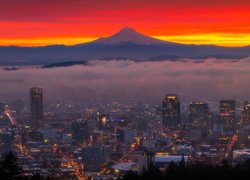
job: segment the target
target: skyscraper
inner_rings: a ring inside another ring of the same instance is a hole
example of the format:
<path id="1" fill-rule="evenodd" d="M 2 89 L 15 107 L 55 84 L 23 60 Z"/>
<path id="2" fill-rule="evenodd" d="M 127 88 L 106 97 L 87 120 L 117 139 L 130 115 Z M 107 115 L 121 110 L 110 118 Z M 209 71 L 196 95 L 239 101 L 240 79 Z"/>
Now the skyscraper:
<path id="1" fill-rule="evenodd" d="M 4 114 L 5 105 L 7 105 L 3 102 L 0 102 L 0 116 Z"/>
<path id="2" fill-rule="evenodd" d="M 189 106 L 189 120 L 192 126 L 195 127 L 205 128 L 208 127 L 209 121 L 209 109 L 207 104 L 205 103 L 192 102 Z"/>
<path id="3" fill-rule="evenodd" d="M 40 126 L 43 120 L 43 89 L 38 87 L 33 87 L 31 88 L 30 89 L 30 93 L 31 117 L 31 123 L 32 129 L 37 130 Z"/>
<path id="4" fill-rule="evenodd" d="M 87 141 L 88 136 L 90 132 L 89 131 L 89 125 L 87 121 L 85 120 L 79 120 L 75 122 L 72 122 L 72 142 L 74 145 L 83 144 L 86 139 Z"/>
<path id="5" fill-rule="evenodd" d="M 241 114 L 241 122 L 243 126 L 247 126 L 250 125 L 250 103 L 246 102 L 243 107 Z"/>
<path id="6" fill-rule="evenodd" d="M 90 164 L 97 166 L 99 164 L 101 164 L 109 161 L 111 155 L 112 149 L 110 145 L 93 145 L 95 146 L 91 146 L 83 147 L 82 150 L 82 158 L 83 162 L 89 165 L 92 165 Z"/>
<path id="7" fill-rule="evenodd" d="M 163 111 L 163 127 L 166 128 L 177 127 L 180 123 L 180 102 L 177 96 L 178 95 L 172 94 L 168 94 L 170 95 L 166 95 L 166 97 L 163 101 L 163 107 L 162 105 Z"/>
<path id="8" fill-rule="evenodd" d="M 223 129 L 226 130 L 232 130 L 235 126 L 236 107 L 236 103 L 235 100 L 221 100 L 220 103 L 220 119 L 223 126 Z"/>

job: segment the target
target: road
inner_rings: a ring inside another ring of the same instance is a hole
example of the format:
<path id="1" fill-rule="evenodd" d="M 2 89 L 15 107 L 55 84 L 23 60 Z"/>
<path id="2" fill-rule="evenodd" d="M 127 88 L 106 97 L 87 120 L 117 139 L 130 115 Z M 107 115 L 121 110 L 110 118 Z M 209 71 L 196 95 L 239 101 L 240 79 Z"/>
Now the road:
<path id="1" fill-rule="evenodd" d="M 12 124 L 12 125 L 16 125 L 16 123 L 17 123 L 15 118 L 13 117 L 12 112 L 12 111 L 9 106 L 5 106 L 4 114 L 8 117 Z"/>
<path id="2" fill-rule="evenodd" d="M 232 160 L 232 154 L 233 148 L 235 144 L 236 143 L 238 138 L 236 133 L 234 133 L 230 141 L 227 146 L 226 158 L 227 158 L 230 163 Z"/>

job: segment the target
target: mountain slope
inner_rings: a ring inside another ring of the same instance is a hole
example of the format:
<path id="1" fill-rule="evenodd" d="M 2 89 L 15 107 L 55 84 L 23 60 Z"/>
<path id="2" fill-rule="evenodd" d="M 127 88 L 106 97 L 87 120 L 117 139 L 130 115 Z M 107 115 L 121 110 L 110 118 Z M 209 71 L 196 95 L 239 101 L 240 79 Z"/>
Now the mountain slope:
<path id="1" fill-rule="evenodd" d="M 195 58 L 202 57 L 204 58 L 209 57 L 219 57 L 236 58 L 250 55 L 250 46 L 244 47 L 232 48 L 204 45 L 187 45 L 168 42 L 160 40 L 141 34 L 130 28 L 125 28 L 112 36 L 105 38 L 101 38 L 92 42 L 70 46 L 59 45 L 40 47 L 17 47 L 13 46 L 5 47 L 0 47 L 0 64 L 10 65 L 25 64 L 39 64 L 43 65 L 61 62 L 90 60 L 95 59 L 103 59 L 120 58 L 138 60 L 156 60 L 169 59 L 181 57 Z"/>
<path id="2" fill-rule="evenodd" d="M 139 33 L 133 29 L 128 27 L 125 27 L 115 34 L 109 37 L 105 38 L 101 38 L 92 42 L 94 44 L 114 45 L 118 45 L 126 43 L 132 43 L 141 45 L 145 45 L 162 44 L 166 44 L 167 42 L 144 35 L 140 33 Z"/>

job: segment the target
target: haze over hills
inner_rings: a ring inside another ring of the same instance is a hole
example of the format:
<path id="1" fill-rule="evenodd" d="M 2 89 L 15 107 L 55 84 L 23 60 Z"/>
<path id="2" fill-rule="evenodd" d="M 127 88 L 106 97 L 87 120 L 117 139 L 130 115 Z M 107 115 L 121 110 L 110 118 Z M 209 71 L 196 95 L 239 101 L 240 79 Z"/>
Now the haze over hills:
<path id="1" fill-rule="evenodd" d="M 131 28 L 125 27 L 117 33 L 109 37 L 103 38 L 87 43 L 70 46 L 58 45 L 39 47 L 24 47 L 10 46 L 0 47 L 0 64 L 5 65 L 24 65 L 35 64 L 44 65 L 54 63 L 91 60 L 94 59 L 131 59 L 137 61 L 150 60 L 148 61 L 169 59 L 173 60 L 179 58 L 204 58 L 208 57 L 225 58 L 238 58 L 245 57 L 250 55 L 250 46 L 242 47 L 222 47 L 210 45 L 187 45 L 164 41 L 147 36 L 137 32 Z"/>

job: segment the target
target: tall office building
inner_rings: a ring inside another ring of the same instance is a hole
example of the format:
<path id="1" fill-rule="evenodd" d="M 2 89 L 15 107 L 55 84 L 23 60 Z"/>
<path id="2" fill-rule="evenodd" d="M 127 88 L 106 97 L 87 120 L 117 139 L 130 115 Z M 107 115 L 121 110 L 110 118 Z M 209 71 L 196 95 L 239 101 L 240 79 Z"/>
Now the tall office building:
<path id="1" fill-rule="evenodd" d="M 243 126 L 249 126 L 250 124 L 250 103 L 246 102 L 243 107 L 242 109 L 241 116 L 241 122 Z"/>
<path id="2" fill-rule="evenodd" d="M 4 114 L 4 110 L 6 105 L 4 102 L 0 102 L 0 116 Z"/>
<path id="3" fill-rule="evenodd" d="M 220 103 L 220 120 L 223 126 L 223 129 L 226 130 L 233 130 L 235 126 L 236 122 L 235 123 L 236 109 L 236 104 L 235 100 L 221 100 Z"/>
<path id="4" fill-rule="evenodd" d="M 177 127 L 180 123 L 180 102 L 177 96 L 178 95 L 172 94 L 168 94 L 163 101 L 163 107 L 162 105 L 163 115 L 163 127 L 166 128 Z"/>
<path id="5" fill-rule="evenodd" d="M 38 87 L 33 87 L 31 88 L 30 89 L 30 93 L 31 117 L 31 123 L 32 129 L 36 130 L 41 126 L 43 119 L 43 89 Z"/>
<path id="6" fill-rule="evenodd" d="M 90 132 L 89 131 L 89 125 L 88 121 L 84 120 L 79 120 L 75 122 L 72 122 L 72 141 L 73 145 L 83 144 L 85 140 L 87 140 L 88 137 Z"/>
<path id="7" fill-rule="evenodd" d="M 82 150 L 82 159 L 83 163 L 89 164 L 87 165 L 94 164 L 96 167 L 98 164 L 102 164 L 108 162 L 110 159 L 111 154 L 112 150 L 112 147 L 108 145 L 93 145 L 95 146 L 91 146 L 83 147 Z"/>
<path id="8" fill-rule="evenodd" d="M 192 102 L 189 106 L 189 120 L 192 126 L 195 127 L 205 128 L 208 127 L 209 123 L 209 109 L 207 104 L 205 103 Z"/>
<path id="9" fill-rule="evenodd" d="M 97 109 L 95 108 L 85 108 L 84 116 L 86 119 L 88 123 L 88 128 L 90 132 L 91 132 L 98 128 L 98 123 L 99 113 Z"/>

